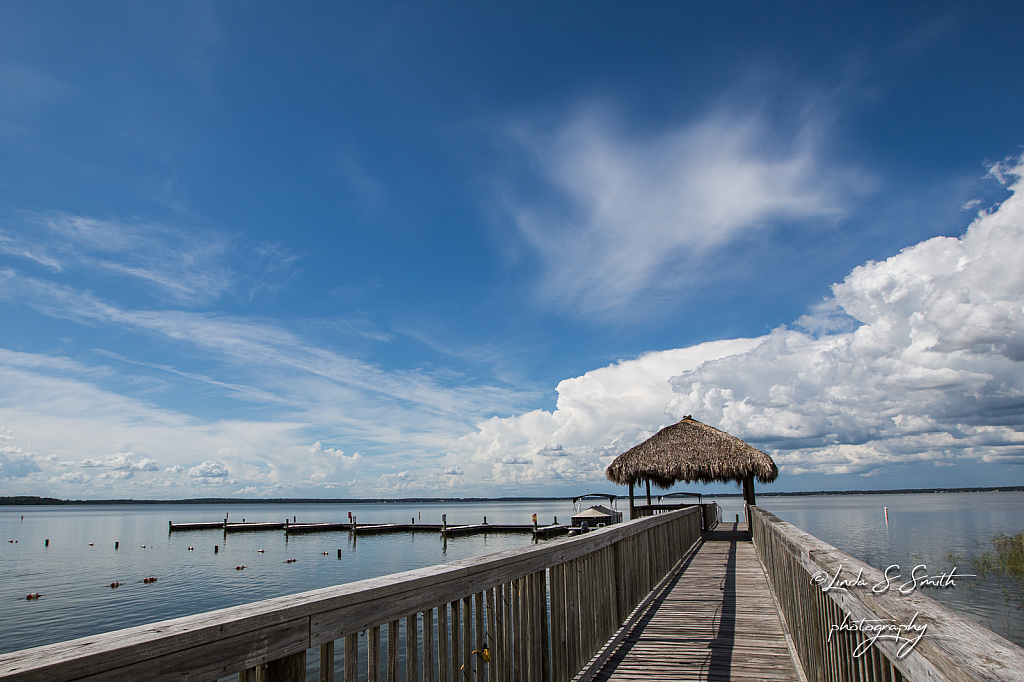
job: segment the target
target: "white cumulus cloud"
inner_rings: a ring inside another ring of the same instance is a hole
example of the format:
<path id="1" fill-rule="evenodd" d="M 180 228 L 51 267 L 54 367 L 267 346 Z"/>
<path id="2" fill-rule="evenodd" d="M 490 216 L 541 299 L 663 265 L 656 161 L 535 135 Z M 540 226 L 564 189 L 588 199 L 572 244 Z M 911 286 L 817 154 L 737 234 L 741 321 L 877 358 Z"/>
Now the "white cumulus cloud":
<path id="1" fill-rule="evenodd" d="M 453 441 L 448 452 L 451 462 L 467 472 L 467 478 L 485 480 L 510 490 L 518 487 L 600 480 L 606 460 L 666 423 L 665 405 L 674 397 L 668 378 L 709 361 L 750 350 L 758 341 L 753 339 L 734 339 L 702 344 L 688 348 L 648 353 L 638 358 L 622 361 L 561 382 L 557 387 L 558 396 L 555 411 L 535 410 L 522 415 L 479 422 L 476 430 Z"/>
<path id="2" fill-rule="evenodd" d="M 688 415 L 733 433 L 772 453 L 785 473 L 880 475 L 901 466 L 947 466 L 958 462 L 1006 464 L 1024 463 L 1024 276 L 1024 197 L 1023 164 L 996 169 L 999 177 L 1016 179 L 1011 196 L 995 210 L 981 213 L 961 238 L 937 237 L 912 246 L 883 262 L 866 262 L 833 287 L 833 296 L 797 322 L 801 330 L 780 327 L 761 339 L 735 339 L 640 356 L 559 383 L 557 409 L 488 420 L 451 444 L 448 458 L 466 468 L 467 478 L 506 488 L 603 481 L 603 468 L 610 459 L 665 425 Z"/>
<path id="3" fill-rule="evenodd" d="M 937 237 L 911 247 L 885 261 L 863 264 L 833 288 L 834 299 L 828 307 L 854 320 L 855 331 L 814 335 L 781 327 L 750 352 L 722 359 L 674 377 L 672 383 L 677 394 L 668 407 L 674 418 L 689 414 L 773 451 L 786 472 L 879 474 L 891 466 L 920 463 L 949 464 L 958 461 L 1024 463 L 1024 316 L 1024 200 L 1020 166 L 1001 169 L 1003 177 L 1016 177 L 1012 195 L 997 210 L 979 215 L 961 238 Z"/>
<path id="4" fill-rule="evenodd" d="M 210 460 L 205 460 L 200 464 L 189 469 L 188 475 L 192 477 L 203 478 L 223 478 L 229 476 L 229 471 L 224 465 L 216 461 Z"/>

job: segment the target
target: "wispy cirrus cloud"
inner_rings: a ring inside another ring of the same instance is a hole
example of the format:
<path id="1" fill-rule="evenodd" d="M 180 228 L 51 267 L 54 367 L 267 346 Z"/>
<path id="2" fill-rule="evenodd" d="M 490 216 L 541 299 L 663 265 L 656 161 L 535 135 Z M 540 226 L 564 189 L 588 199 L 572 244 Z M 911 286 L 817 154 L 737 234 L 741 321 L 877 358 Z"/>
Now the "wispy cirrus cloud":
<path id="1" fill-rule="evenodd" d="M 414 406 L 424 413 L 463 421 L 468 416 L 504 411 L 521 401 L 529 394 L 494 386 L 450 386 L 446 372 L 439 376 L 420 371 L 388 370 L 304 341 L 292 332 L 278 325 L 245 317 L 174 310 L 152 311 L 123 309 L 88 292 L 23 275 L 11 269 L 0 269 L 0 300 L 23 303 L 46 315 L 93 325 L 125 327 L 179 342 L 243 371 L 250 378 L 261 377 L 255 386 L 296 397 L 296 389 L 308 381 L 319 383 L 320 392 L 355 391 L 397 402 L 398 412 L 405 406 Z M 336 396 L 348 400 L 357 397 L 350 393 Z M 364 423 L 362 419 L 349 417 L 345 422 Z M 393 402 L 386 410 L 397 411 Z M 384 418 L 381 423 L 395 421 Z"/>
<path id="2" fill-rule="evenodd" d="M 110 365 L 94 365 L 46 355 L 0 351 L 0 379 L 7 390 L 0 398 L 0 424 L 16 425 L 20 437 L 35 444 L 36 451 L 104 466 L 108 475 L 88 478 L 91 486 L 104 486 L 115 476 L 133 477 L 133 485 L 173 484 L 179 495 L 195 484 L 233 485 L 236 481 L 277 494 L 299 494 L 301 490 L 341 485 L 338 476 L 349 476 L 355 468 L 387 468 L 387 463 L 412 457 L 425 462 L 443 457 L 443 440 L 489 414 L 513 411 L 535 396 L 529 391 L 473 382 L 449 371 L 393 370 L 359 360 L 306 339 L 282 325 L 241 316 L 174 310 L 128 310 L 91 293 L 8 269 L 0 269 L 0 300 L 26 305 L 46 316 L 92 326 L 126 331 L 163 346 L 174 344 L 190 359 L 211 368 L 209 373 L 181 370 L 169 363 L 147 362 L 100 349 L 93 354 L 110 360 Z M 189 382 L 219 397 L 239 398 L 259 411 L 259 419 L 214 420 L 162 407 L 146 398 L 156 390 L 189 395 Z M 131 451 L 144 462 L 159 461 L 165 470 L 110 467 L 111 453 Z M 208 475 L 215 469 L 202 463 L 215 461 L 230 472 L 230 477 Z M 36 478 L 59 486 L 44 462 Z M 319 443 L 327 441 L 362 451 L 350 455 Z M 175 381 L 163 389 L 157 379 L 161 373 L 173 373 Z"/>
<path id="3" fill-rule="evenodd" d="M 95 277 L 127 280 L 152 292 L 161 300 L 186 305 L 210 302 L 229 292 L 249 301 L 259 292 L 276 288 L 290 277 L 298 256 L 275 244 L 267 243 L 244 245 L 215 230 L 201 230 L 150 222 L 99 219 L 54 211 L 45 213 L 23 212 L 11 214 L 0 224 L 0 253 L 31 261 L 54 273 L 77 271 Z M 245 259 L 237 260 L 238 250 L 244 252 Z"/>
<path id="4" fill-rule="evenodd" d="M 618 130 L 605 113 L 592 108 L 551 132 L 521 126 L 513 135 L 526 152 L 543 189 L 537 199 L 510 199 L 507 206 L 521 234 L 542 258 L 542 296 L 584 316 L 615 318 L 634 313 L 644 294 L 677 291 L 686 278 L 705 279 L 715 274 L 699 270 L 700 261 L 738 239 L 770 231 L 775 221 L 834 220 L 843 215 L 852 189 L 867 186 L 862 174 L 824 162 L 819 129 L 809 122 L 790 135 L 779 134 L 757 116 L 713 115 L 689 125 L 647 135 L 628 135 Z"/>

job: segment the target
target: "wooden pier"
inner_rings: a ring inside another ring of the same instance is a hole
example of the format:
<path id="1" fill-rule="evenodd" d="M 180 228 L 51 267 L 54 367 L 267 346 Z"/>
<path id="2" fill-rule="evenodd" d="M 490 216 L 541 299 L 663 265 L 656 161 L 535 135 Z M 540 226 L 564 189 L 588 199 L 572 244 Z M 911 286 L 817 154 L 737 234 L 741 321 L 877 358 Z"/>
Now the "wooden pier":
<path id="1" fill-rule="evenodd" d="M 651 510 L 651 515 L 573 537 L 493 554 L 0 655 L 0 679 L 4 682 L 157 682 L 210 681 L 232 676 L 242 682 L 341 682 L 629 682 L 757 680 L 828 682 L 904 682 L 1024 681 L 1024 650 L 918 592 L 906 595 L 851 590 L 824 592 L 812 576 L 859 570 L 870 585 L 881 579 L 881 573 L 755 506 L 749 506 L 746 525 L 701 531 L 707 516 L 702 508 Z M 867 641 L 865 633 L 842 625 L 851 621 L 928 624 L 927 636 L 910 649 L 893 640 Z M 307 650 L 319 653 L 307 667 Z"/>
<path id="2" fill-rule="evenodd" d="M 800 682 L 800 677 L 768 584 L 744 523 L 728 525 L 729 530 L 707 531 L 692 554 L 656 594 L 647 610 L 632 627 L 623 629 L 618 641 L 608 648 L 605 662 L 593 670 L 595 682 L 715 681 L 719 680 Z"/>

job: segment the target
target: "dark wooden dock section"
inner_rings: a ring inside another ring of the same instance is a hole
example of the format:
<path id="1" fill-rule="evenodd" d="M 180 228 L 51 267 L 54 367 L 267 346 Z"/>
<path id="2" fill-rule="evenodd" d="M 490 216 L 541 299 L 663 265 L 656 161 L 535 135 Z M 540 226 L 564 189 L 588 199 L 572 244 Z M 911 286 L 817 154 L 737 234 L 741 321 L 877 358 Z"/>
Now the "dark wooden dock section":
<path id="1" fill-rule="evenodd" d="M 796 682 L 800 680 L 771 591 L 744 523 L 719 525 L 723 530 L 704 532 L 702 542 L 684 564 L 683 569 L 670 579 L 648 609 L 625 634 L 593 679 L 597 682 L 657 682 L 661 680 L 685 681 L 764 680 Z"/>

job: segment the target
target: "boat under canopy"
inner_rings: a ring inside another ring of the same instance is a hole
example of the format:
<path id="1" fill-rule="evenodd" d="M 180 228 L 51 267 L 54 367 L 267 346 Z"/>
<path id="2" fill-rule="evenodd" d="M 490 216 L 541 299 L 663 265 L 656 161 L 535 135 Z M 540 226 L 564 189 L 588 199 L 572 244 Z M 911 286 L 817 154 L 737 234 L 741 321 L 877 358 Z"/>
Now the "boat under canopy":
<path id="1" fill-rule="evenodd" d="M 588 528 L 596 528 L 599 524 L 610 525 L 622 522 L 623 517 L 622 513 L 603 505 L 594 505 L 587 509 L 572 516 L 570 524 L 574 527 L 580 527 L 586 521 Z"/>

